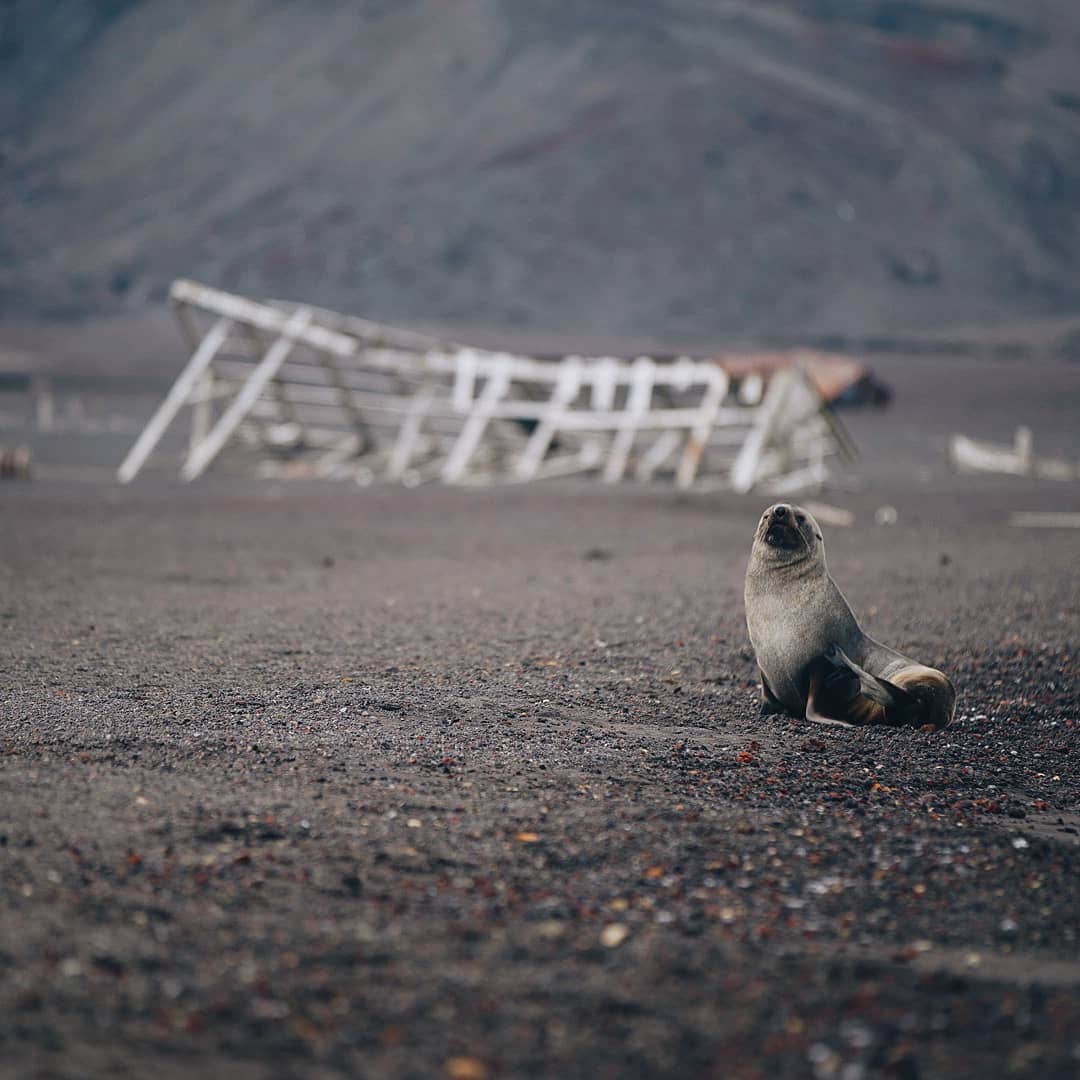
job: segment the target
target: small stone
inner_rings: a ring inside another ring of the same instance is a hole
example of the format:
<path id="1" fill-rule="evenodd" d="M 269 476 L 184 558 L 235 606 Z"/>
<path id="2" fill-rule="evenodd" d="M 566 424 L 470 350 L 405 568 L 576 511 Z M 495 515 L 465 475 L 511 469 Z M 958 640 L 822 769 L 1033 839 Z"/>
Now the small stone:
<path id="1" fill-rule="evenodd" d="M 446 1074 L 449 1080 L 485 1080 L 489 1075 L 488 1066 L 478 1058 L 470 1056 L 456 1056 L 448 1059 L 445 1064 Z"/>
<path id="2" fill-rule="evenodd" d="M 625 924 L 617 923 L 613 923 L 605 927 L 601 933 L 600 938 L 601 944 L 607 948 L 614 948 L 619 946 L 625 941 L 629 934 L 629 929 Z"/>

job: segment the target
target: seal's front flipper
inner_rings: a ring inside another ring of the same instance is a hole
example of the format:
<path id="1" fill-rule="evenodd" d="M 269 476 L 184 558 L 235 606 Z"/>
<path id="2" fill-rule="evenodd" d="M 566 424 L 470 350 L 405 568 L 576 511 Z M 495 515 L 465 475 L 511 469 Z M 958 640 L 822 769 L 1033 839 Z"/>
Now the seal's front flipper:
<path id="1" fill-rule="evenodd" d="M 780 714 L 786 711 L 782 703 L 776 698 L 768 684 L 763 671 L 759 668 L 759 678 L 761 694 L 759 716 L 763 717 Z"/>
<path id="2" fill-rule="evenodd" d="M 830 685 L 828 678 L 831 673 L 827 667 L 818 662 L 810 673 L 805 710 L 805 718 L 811 722 L 852 726 L 852 721 L 845 716 L 849 710 L 850 692 L 842 690 L 834 678 Z M 849 674 L 845 681 L 854 684 L 855 680 Z"/>
<path id="3" fill-rule="evenodd" d="M 833 644 L 825 652 L 825 659 L 838 671 L 846 670 L 858 677 L 861 692 L 865 697 L 889 709 L 905 710 L 918 705 L 915 697 L 894 683 L 866 671 L 848 657 L 838 645 Z"/>

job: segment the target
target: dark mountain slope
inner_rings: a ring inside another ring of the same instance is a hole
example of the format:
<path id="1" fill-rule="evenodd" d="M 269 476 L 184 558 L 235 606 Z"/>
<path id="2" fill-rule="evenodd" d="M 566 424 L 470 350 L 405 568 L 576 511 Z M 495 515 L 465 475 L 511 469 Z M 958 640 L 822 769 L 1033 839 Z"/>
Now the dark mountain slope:
<path id="1" fill-rule="evenodd" d="M 140 309 L 161 299 L 171 277 L 184 274 L 239 291 L 310 300 L 382 319 L 685 341 L 727 340 L 790 333 L 869 333 L 1011 321 L 1080 308 L 1080 8 L 1071 0 L 900 3 L 847 0 L 696 2 L 441 0 L 305 4 L 252 0 L 177 5 L 129 0 L 10 0 L 3 10 L 0 211 L 0 320 L 65 319 Z"/>

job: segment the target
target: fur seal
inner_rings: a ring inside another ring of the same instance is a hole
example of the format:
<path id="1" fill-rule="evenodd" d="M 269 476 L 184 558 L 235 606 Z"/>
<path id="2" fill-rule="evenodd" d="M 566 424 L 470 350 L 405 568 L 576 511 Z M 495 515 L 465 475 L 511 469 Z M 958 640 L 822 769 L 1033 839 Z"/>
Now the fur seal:
<path id="1" fill-rule="evenodd" d="M 827 570 L 821 529 L 808 511 L 792 504 L 778 503 L 766 509 L 757 527 L 745 581 L 745 602 L 748 630 L 759 668 L 763 716 L 783 711 L 818 722 L 851 725 L 901 725 L 946 727 L 954 717 L 956 694 L 951 682 L 941 671 L 920 664 L 874 640 L 862 631 L 851 609 Z"/>

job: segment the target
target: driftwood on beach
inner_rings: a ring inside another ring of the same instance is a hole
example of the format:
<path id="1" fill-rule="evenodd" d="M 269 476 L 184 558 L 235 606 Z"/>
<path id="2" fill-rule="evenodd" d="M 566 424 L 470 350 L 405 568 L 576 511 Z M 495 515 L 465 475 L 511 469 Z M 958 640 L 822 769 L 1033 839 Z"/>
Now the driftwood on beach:
<path id="1" fill-rule="evenodd" d="M 1034 439 L 1029 427 L 1017 427 L 1013 443 L 1008 445 L 973 439 L 960 434 L 952 434 L 948 446 L 949 460 L 956 471 L 963 473 L 986 472 L 1064 481 L 1080 479 L 1080 463 L 1073 464 L 1061 458 L 1037 457 L 1034 453 Z"/>

